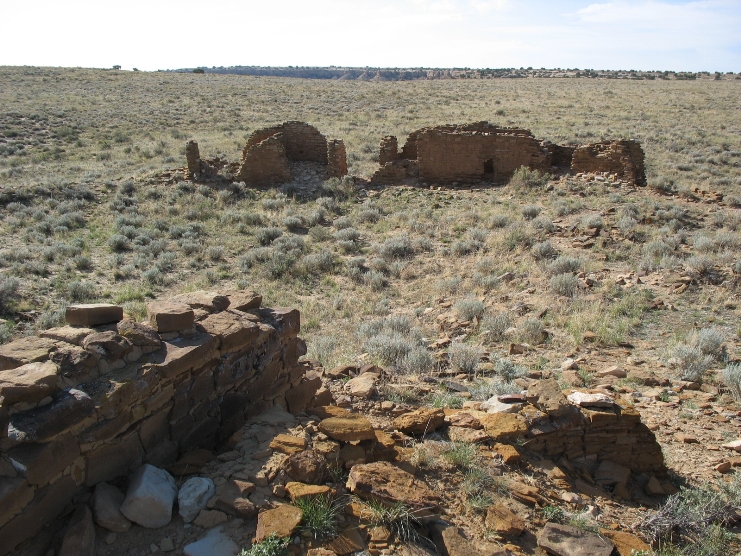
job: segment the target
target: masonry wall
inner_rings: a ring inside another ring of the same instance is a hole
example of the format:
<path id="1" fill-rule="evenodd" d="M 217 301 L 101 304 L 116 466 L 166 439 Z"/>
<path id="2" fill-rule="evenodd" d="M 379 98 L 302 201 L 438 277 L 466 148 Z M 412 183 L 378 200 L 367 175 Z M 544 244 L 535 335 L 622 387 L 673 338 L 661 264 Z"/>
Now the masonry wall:
<path id="1" fill-rule="evenodd" d="M 348 174 L 346 151 L 344 143 L 342 140 L 330 140 L 327 145 L 327 157 L 328 161 L 327 174 L 329 178 L 333 177 L 340 178 Z"/>
<path id="2" fill-rule="evenodd" d="M 329 403 L 318 393 L 322 380 L 306 375 L 309 366 L 298 361 L 307 348 L 298 335 L 301 320 L 297 310 L 260 308 L 261 296 L 242 291 L 222 295 L 212 292 L 195 292 L 148 306 L 149 322 L 142 324 L 124 318 L 122 308 L 110 305 L 72 306 L 68 309 L 68 326 L 45 331 L 40 337 L 28 337 L 0 347 L 0 555 L 8 554 L 65 510 L 69 504 L 96 484 L 126 475 L 145 462 L 164 467 L 195 448 L 212 448 L 235 432 L 247 419 L 278 403 L 297 413 L 313 403 Z"/>
<path id="3" fill-rule="evenodd" d="M 430 129 L 419 133 L 417 139 L 417 155 L 420 179 L 445 183 L 456 181 L 467 182 L 480 181 L 486 178 L 498 181 L 508 179 L 520 166 L 545 170 L 549 165 L 548 154 L 532 136 L 524 133 L 518 134 L 467 132 L 452 132 Z"/>
<path id="4" fill-rule="evenodd" d="M 250 185 L 266 186 L 277 185 L 290 181 L 292 177 L 281 132 L 270 136 L 244 150 L 242 163 L 236 178 Z"/>
<path id="5" fill-rule="evenodd" d="M 614 173 L 621 179 L 627 180 L 640 185 L 646 185 L 644 154 L 639 142 L 627 140 L 605 141 L 576 147 L 572 157 L 571 172 L 597 173 Z"/>
<path id="6" fill-rule="evenodd" d="M 285 148 L 286 155 L 290 161 L 306 161 L 327 164 L 328 160 L 327 155 L 328 151 L 326 138 L 314 127 L 307 123 L 295 121 L 290 121 L 276 126 L 255 131 L 250 136 L 244 150 L 243 155 L 247 154 L 251 147 L 278 133 L 282 134 L 281 140 Z"/>

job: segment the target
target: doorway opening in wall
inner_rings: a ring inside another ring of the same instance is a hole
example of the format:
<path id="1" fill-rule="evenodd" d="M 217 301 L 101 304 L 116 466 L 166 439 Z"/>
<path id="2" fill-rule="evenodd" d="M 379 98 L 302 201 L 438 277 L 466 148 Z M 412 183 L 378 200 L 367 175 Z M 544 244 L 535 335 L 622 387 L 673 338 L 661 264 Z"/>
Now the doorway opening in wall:
<path id="1" fill-rule="evenodd" d="M 489 159 L 484 162 L 484 180 L 494 180 L 494 163 L 493 159 Z"/>

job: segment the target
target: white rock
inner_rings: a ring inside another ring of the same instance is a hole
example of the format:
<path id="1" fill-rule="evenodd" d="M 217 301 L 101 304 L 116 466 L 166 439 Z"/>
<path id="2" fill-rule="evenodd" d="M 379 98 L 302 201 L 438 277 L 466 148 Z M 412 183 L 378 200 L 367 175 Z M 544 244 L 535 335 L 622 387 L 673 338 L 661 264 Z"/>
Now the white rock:
<path id="1" fill-rule="evenodd" d="M 597 393 L 593 394 L 577 391 L 575 391 L 567 396 L 568 401 L 573 404 L 584 407 L 612 407 L 616 404 L 613 399 L 606 395 Z"/>
<path id="2" fill-rule="evenodd" d="M 481 404 L 480 410 L 490 414 L 497 413 L 517 413 L 524 405 L 520 403 L 504 403 L 498 400 L 496 395 Z"/>
<path id="3" fill-rule="evenodd" d="M 206 536 L 198 541 L 187 545 L 183 549 L 184 556 L 234 556 L 238 553 L 239 548 L 227 535 L 222 532 L 220 526 L 210 530 Z"/>
<path id="4" fill-rule="evenodd" d="M 179 513 L 186 524 L 194 520 L 201 510 L 205 508 L 208 501 L 216 493 L 216 487 L 211 479 L 200 477 L 192 477 L 183 484 L 178 493 L 178 499 Z"/>
<path id="5" fill-rule="evenodd" d="M 130 520 L 147 528 L 158 528 L 166 525 L 171 521 L 173 504 L 178 492 L 175 480 L 168 472 L 148 464 L 143 464 L 131 478 L 126 496 L 121 508 L 121 513 Z"/>
<path id="6" fill-rule="evenodd" d="M 627 378 L 627 371 L 626 371 L 620 367 L 616 366 L 612 366 L 605 369 L 598 371 L 596 374 L 597 377 L 601 378 L 609 376 L 613 376 L 619 378 Z"/>
<path id="7" fill-rule="evenodd" d="M 351 395 L 366 398 L 372 397 L 376 390 L 376 383 L 378 376 L 372 373 L 366 373 L 348 381 L 345 386 L 346 391 Z"/>
<path id="8" fill-rule="evenodd" d="M 741 452 L 741 439 L 739 439 L 723 444 L 722 447 L 729 449 L 731 449 L 738 452 Z"/>
<path id="9" fill-rule="evenodd" d="M 564 360 L 561 365 L 561 370 L 577 370 L 578 366 L 574 359 L 570 358 Z"/>

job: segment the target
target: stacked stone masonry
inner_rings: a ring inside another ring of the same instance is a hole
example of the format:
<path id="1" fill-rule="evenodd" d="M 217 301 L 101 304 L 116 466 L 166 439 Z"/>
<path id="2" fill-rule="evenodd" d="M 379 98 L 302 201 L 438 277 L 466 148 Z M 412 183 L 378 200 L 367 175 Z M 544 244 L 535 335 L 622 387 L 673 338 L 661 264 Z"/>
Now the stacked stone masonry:
<path id="1" fill-rule="evenodd" d="M 243 151 L 241 161 L 228 166 L 231 174 L 237 180 L 252 186 L 272 186 L 290 182 L 293 178 L 290 162 L 307 162 L 316 164 L 323 168 L 327 178 L 335 177 L 339 178 L 347 175 L 347 166 L 345 146 L 341 140 L 328 140 L 314 127 L 304 122 L 290 121 L 276 126 L 257 130 L 251 134 Z M 187 179 L 207 179 L 216 177 L 219 170 L 225 167 L 225 162 L 218 165 L 201 159 L 196 141 L 186 143 L 187 174 Z"/>
<path id="2" fill-rule="evenodd" d="M 306 352 L 306 345 L 298 336 L 301 321 L 297 310 L 261 308 L 261 297 L 249 291 L 224 292 L 193 292 L 148 305 L 148 322 L 142 323 L 128 319 L 120 307 L 109 305 L 70 306 L 67 313 L 68 326 L 45 331 L 38 337 L 28 337 L 0 346 L 0 555 L 8 554 L 65 510 L 72 501 L 96 484 L 129 474 L 144 463 L 162 467 L 175 462 L 180 455 L 198 448 L 210 449 L 226 440 L 251 417 L 276 404 L 296 413 L 310 406 L 322 381 L 306 378 L 309 365 L 298 361 Z"/>
<path id="3" fill-rule="evenodd" d="M 416 179 L 438 183 L 474 183 L 483 181 L 501 183 L 507 181 L 519 167 L 546 172 L 555 167 L 566 171 L 592 173 L 613 173 L 619 178 L 640 185 L 645 185 L 644 156 L 640 145 L 634 141 L 608 141 L 578 147 L 554 145 L 546 141 L 538 141 L 528 130 L 495 126 L 487 122 L 479 122 L 471 124 L 447 125 L 423 128 L 412 132 L 399 153 L 396 137 L 390 136 L 384 137 L 381 142 L 379 154 L 380 167 L 370 180 L 374 183 L 387 184 Z"/>

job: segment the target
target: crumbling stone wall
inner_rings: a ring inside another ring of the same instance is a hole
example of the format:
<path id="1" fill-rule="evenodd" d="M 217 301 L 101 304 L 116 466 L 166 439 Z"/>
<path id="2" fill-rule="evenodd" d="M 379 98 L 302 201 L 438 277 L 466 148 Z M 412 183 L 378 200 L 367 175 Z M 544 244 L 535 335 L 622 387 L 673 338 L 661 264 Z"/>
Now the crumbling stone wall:
<path id="1" fill-rule="evenodd" d="M 306 161 L 328 164 L 328 147 L 326 138 L 314 127 L 304 122 L 290 121 L 279 125 L 255 131 L 250 136 L 243 152 L 244 157 L 252 146 L 260 143 L 267 138 L 282 133 L 281 141 L 284 145 L 287 158 L 292 161 Z"/>
<path id="2" fill-rule="evenodd" d="M 580 146 L 574 150 L 571 163 L 571 171 L 576 173 L 580 172 L 587 173 L 593 172 L 614 173 L 620 178 L 630 181 L 639 185 L 646 185 L 646 181 L 643 150 L 638 142 L 629 140 L 618 140 L 616 141 L 606 141 Z"/>
<path id="3" fill-rule="evenodd" d="M 292 176 L 289 166 L 285 148 L 281 132 L 268 137 L 246 149 L 236 178 L 249 184 L 264 186 L 278 185 L 290 181 Z"/>
<path id="4" fill-rule="evenodd" d="M 328 143 L 327 155 L 328 161 L 327 173 L 329 178 L 333 177 L 340 178 L 348 174 L 346 151 L 344 143 L 342 140 L 330 140 Z"/>
<path id="5" fill-rule="evenodd" d="M 388 136 L 382 139 L 379 154 L 380 168 L 371 179 L 372 183 L 389 184 L 416 177 L 437 183 L 506 182 L 520 166 L 535 170 L 547 171 L 555 166 L 563 171 L 613 173 L 622 179 L 645 186 L 645 171 L 643 165 L 643 151 L 636 141 L 611 141 L 578 147 L 556 145 L 546 141 L 538 141 L 529 131 L 517 128 L 499 127 L 487 122 L 476 122 L 470 124 L 446 125 L 424 128 L 411 132 L 399 153 L 396 137 Z"/>
<path id="6" fill-rule="evenodd" d="M 321 378 L 307 378 L 308 364 L 298 363 L 307 348 L 299 337 L 300 317 L 297 310 L 261 308 L 261 297 L 248 291 L 226 293 L 196 292 L 148 305 L 148 321 L 142 324 L 126 318 L 121 307 L 110 305 L 71 305 L 67 310 L 67 326 L 45 331 L 38 337 L 28 337 L 0 346 L 0 556 L 9 553 L 51 521 L 90 486 L 125 475 L 145 462 L 158 466 L 169 465 L 182 454 L 200 447 L 210 448 L 228 438 L 251 417 L 278 403 L 296 413 L 315 403 L 326 404 L 332 399 L 320 392 Z"/>
<path id="7" fill-rule="evenodd" d="M 185 175 L 186 179 L 203 179 L 216 176 L 220 167 L 224 167 L 220 160 L 216 159 L 213 164 L 201 159 L 197 141 L 192 140 L 187 143 L 185 148 L 187 164 L 187 170 Z"/>

